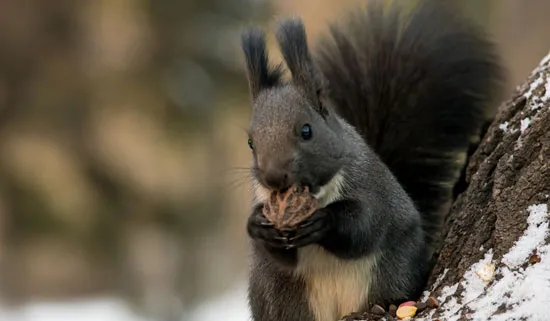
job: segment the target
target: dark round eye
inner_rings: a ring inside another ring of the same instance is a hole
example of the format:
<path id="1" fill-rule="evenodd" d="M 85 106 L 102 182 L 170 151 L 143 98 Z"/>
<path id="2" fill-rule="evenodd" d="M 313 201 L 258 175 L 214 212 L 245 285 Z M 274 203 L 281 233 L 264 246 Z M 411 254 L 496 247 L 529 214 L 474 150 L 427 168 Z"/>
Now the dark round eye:
<path id="1" fill-rule="evenodd" d="M 305 124 L 301 129 L 301 136 L 304 140 L 308 140 L 311 139 L 312 135 L 312 130 L 310 125 L 309 124 Z"/>
<path id="2" fill-rule="evenodd" d="M 250 149 L 253 149 L 253 144 L 252 139 L 248 139 L 248 144 Z"/>

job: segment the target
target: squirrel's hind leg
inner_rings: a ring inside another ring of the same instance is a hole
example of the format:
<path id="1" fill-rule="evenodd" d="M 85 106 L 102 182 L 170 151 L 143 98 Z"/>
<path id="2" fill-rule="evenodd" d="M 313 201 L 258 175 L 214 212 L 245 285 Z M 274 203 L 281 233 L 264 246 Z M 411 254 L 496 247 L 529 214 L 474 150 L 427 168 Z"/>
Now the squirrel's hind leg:
<path id="1" fill-rule="evenodd" d="M 272 262 L 264 261 L 258 257 L 250 274 L 248 299 L 253 321 L 315 321 L 315 320 L 309 309 L 304 282 L 288 271 L 284 271 L 274 266 Z"/>

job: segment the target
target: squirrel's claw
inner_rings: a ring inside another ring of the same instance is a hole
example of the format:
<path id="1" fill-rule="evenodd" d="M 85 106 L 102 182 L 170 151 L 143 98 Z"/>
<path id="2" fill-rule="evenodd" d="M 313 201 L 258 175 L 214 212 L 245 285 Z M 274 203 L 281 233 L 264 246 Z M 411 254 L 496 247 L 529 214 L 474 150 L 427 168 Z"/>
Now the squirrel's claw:
<path id="1" fill-rule="evenodd" d="M 283 236 L 275 236 L 274 239 L 277 240 L 282 241 L 286 243 L 290 240 L 287 237 Z"/>
<path id="2" fill-rule="evenodd" d="M 319 242 L 325 235 L 329 227 L 326 221 L 326 212 L 322 212 L 318 211 L 311 216 L 308 220 L 299 225 L 295 235 L 289 239 L 290 244 L 291 244 L 295 247 L 300 247 Z"/>
<path id="3" fill-rule="evenodd" d="M 315 222 L 311 220 L 308 220 L 303 223 L 299 225 L 299 228 L 304 228 L 310 226 Z"/>

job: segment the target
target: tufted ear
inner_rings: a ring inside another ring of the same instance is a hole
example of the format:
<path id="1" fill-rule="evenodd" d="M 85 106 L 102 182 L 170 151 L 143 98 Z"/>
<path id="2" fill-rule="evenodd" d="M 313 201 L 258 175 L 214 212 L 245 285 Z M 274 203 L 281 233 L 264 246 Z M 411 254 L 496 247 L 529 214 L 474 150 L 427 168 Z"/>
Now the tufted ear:
<path id="1" fill-rule="evenodd" d="M 276 33 L 276 37 L 279 44 L 280 49 L 288 68 L 292 74 L 294 83 L 304 91 L 310 101 L 317 107 L 319 112 L 324 113 L 319 97 L 322 86 L 322 79 L 312 60 L 308 47 L 306 34 L 304 25 L 300 17 L 296 17 L 286 18 L 279 21 Z"/>
<path id="2" fill-rule="evenodd" d="M 277 85 L 280 81 L 282 73 L 281 65 L 271 69 L 268 65 L 268 57 L 265 38 L 265 32 L 257 27 L 250 27 L 243 32 L 241 39 L 242 48 L 245 57 L 247 76 L 251 95 L 253 100 L 257 97 L 259 93 L 262 89 L 271 87 Z"/>

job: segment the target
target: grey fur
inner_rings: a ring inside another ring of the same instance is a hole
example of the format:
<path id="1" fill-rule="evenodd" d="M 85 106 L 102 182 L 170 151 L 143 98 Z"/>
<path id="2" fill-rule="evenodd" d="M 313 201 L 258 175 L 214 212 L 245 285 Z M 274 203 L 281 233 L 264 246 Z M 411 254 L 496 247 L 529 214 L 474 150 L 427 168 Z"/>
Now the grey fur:
<path id="1" fill-rule="evenodd" d="M 325 44 L 315 61 L 310 55 L 303 25 L 298 17 L 280 20 L 277 32 L 277 40 L 293 79 L 288 83 L 281 83 L 280 68 L 270 69 L 267 65 L 264 38 L 258 32 L 243 41 L 253 105 L 249 129 L 253 160 L 253 172 L 256 200 L 246 228 L 253 243 L 253 258 L 249 289 L 249 300 L 254 321 L 333 321 L 347 314 L 366 310 L 372 303 L 385 304 L 415 299 L 422 293 L 430 268 L 431 246 L 443 213 L 443 204 L 448 203 L 464 160 L 457 161 L 458 155 L 465 154 L 472 136 L 479 135 L 481 124 L 486 118 L 488 104 L 498 91 L 496 81 L 500 75 L 500 67 L 491 46 L 477 31 L 432 0 L 426 0 L 419 5 L 414 19 L 401 30 L 396 23 L 402 19 L 398 5 L 385 12 L 380 2 L 371 1 L 369 14 L 349 15 L 351 23 L 344 28 L 332 27 L 331 32 L 337 45 Z M 323 206 L 294 233 L 280 234 L 262 214 L 262 205 L 270 191 L 285 189 L 293 184 L 308 185 Z M 312 138 L 302 136 L 304 125 L 312 126 Z M 470 44 L 469 50 L 455 50 L 453 40 L 461 45 Z"/>

